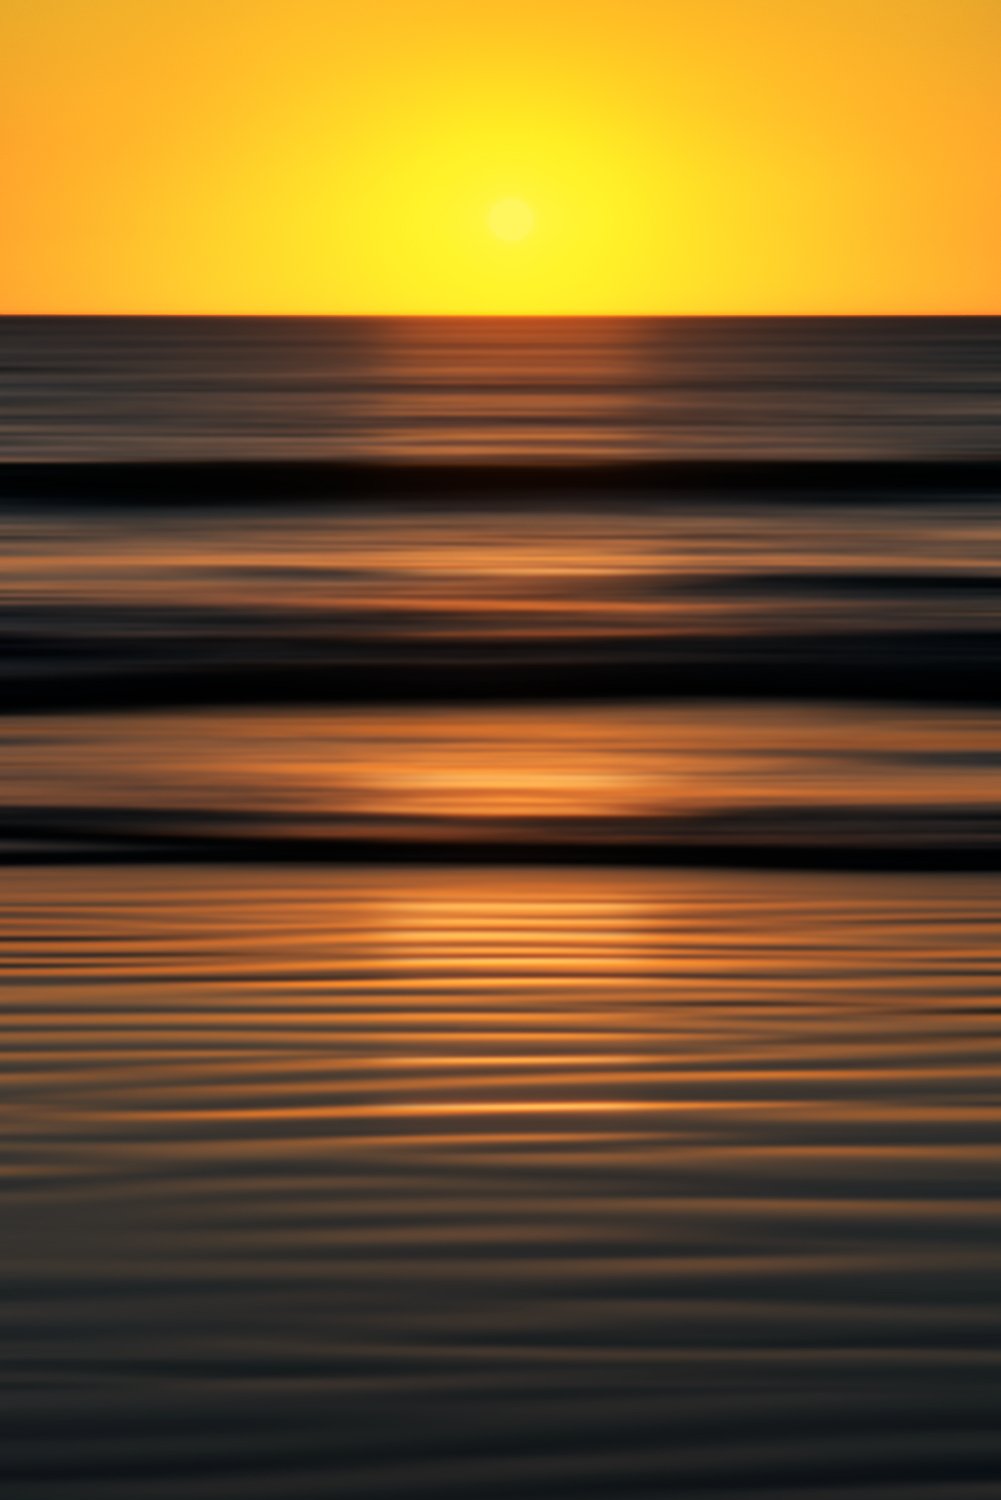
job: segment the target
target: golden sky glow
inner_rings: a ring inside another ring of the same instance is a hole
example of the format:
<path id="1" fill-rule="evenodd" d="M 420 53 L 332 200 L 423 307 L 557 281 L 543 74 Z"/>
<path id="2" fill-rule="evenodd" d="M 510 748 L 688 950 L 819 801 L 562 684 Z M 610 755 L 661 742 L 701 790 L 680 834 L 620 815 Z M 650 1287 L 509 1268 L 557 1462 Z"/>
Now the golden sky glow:
<path id="1" fill-rule="evenodd" d="M 4 0 L 0 8 L 0 129 L 4 222 L 0 242 L 0 307 L 3 311 L 436 313 L 1001 312 L 1001 0 L 364 0 Z"/>

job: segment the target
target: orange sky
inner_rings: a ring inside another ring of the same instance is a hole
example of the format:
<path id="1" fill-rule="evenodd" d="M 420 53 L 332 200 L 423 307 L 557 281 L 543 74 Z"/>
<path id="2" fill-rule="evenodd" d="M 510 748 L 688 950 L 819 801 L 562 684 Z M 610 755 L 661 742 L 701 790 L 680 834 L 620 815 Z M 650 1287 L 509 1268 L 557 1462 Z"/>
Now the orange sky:
<path id="1" fill-rule="evenodd" d="M 695 313 L 700 312 L 1001 312 L 1001 0 L 1 0 L 0 22 L 0 172 L 3 176 L 0 305 L 2 311 Z M 491 210 L 512 199 L 529 207 L 532 232 L 514 241 L 491 232 Z"/>

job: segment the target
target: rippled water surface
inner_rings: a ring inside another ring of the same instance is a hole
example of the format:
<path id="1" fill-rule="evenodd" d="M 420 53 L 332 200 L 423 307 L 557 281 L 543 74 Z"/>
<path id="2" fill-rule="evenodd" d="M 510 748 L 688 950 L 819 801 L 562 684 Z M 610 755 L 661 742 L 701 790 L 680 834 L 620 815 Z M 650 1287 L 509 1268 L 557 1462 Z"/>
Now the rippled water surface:
<path id="1" fill-rule="evenodd" d="M 4 1150 L 4 1372 L 20 1382 L 5 1398 L 3 1467 L 40 1496 L 619 1495 L 988 1496 L 998 1473 L 998 1174 L 1001 1164 L 998 886 L 994 878 L 577 872 L 269 872 L 21 871 L 3 876 L 3 1082 L 11 1131 Z"/>

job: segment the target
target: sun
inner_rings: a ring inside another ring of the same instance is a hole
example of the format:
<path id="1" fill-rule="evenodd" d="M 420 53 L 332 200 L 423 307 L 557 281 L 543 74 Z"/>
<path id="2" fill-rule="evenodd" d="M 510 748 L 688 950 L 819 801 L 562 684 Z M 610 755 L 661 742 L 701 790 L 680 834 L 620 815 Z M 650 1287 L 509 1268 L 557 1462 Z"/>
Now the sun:
<path id="1" fill-rule="evenodd" d="M 531 206 L 523 200 L 516 198 L 506 198 L 493 204 L 488 213 L 487 220 L 491 232 L 499 239 L 514 243 L 525 239 L 534 231 L 536 219 L 535 213 Z"/>

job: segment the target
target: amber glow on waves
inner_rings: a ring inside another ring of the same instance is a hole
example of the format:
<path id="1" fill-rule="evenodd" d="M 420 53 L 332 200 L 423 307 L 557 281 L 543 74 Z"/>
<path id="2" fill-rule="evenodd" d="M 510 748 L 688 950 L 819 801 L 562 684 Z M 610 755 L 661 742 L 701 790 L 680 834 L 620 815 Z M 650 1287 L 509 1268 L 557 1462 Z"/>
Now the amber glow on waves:
<path id="1" fill-rule="evenodd" d="M 0 130 L 4 144 L 4 232 L 0 240 L 0 295 L 3 311 L 464 313 L 1001 311 L 1001 200 L 995 189 L 1001 130 L 1001 5 L 991 0 L 519 0 L 156 0 L 7 0 L 0 13 Z"/>

